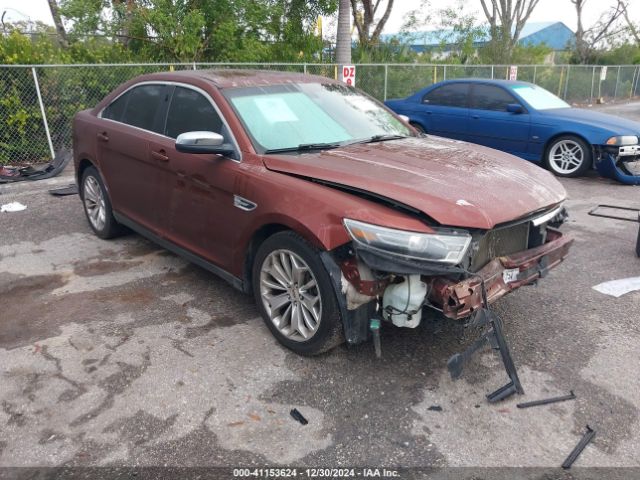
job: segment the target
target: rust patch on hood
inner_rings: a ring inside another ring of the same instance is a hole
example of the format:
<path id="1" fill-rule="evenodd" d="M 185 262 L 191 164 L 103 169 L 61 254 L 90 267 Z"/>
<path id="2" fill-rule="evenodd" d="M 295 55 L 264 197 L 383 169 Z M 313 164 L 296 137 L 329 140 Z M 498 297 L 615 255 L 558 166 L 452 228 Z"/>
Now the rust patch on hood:
<path id="1" fill-rule="evenodd" d="M 354 145 L 322 152 L 288 155 L 264 155 L 263 160 L 267 168 L 274 171 L 319 179 L 368 191 L 387 197 L 420 210 L 441 224 L 460 227 L 487 229 L 559 203 L 567 197 L 562 186 L 550 173 L 531 163 L 503 152 L 464 142 L 429 136 L 425 138 L 407 138 L 401 140 Z"/>

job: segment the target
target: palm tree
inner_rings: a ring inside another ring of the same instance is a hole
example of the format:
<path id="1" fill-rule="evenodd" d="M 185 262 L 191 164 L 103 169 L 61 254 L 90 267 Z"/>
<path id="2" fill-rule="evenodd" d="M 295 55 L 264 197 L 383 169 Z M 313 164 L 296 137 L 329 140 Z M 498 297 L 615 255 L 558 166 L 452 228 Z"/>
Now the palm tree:
<path id="1" fill-rule="evenodd" d="M 336 61 L 338 65 L 338 75 L 341 81 L 342 79 L 342 66 L 347 65 L 351 63 L 351 42 L 350 23 L 351 9 L 350 0 L 340 0 L 339 5 L 338 21 L 336 43 Z"/>

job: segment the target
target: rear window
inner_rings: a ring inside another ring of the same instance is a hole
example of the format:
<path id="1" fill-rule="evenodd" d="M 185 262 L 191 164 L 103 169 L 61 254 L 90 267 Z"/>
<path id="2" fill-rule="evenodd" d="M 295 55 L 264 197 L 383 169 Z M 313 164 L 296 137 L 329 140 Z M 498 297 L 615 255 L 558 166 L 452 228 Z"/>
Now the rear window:
<path id="1" fill-rule="evenodd" d="M 133 126 L 147 130 L 154 131 L 154 125 L 157 113 L 163 99 L 162 95 L 165 87 L 162 85 L 143 85 L 134 88 L 128 92 L 128 99 L 125 110 L 121 117 L 120 121 Z"/>
<path id="2" fill-rule="evenodd" d="M 104 118 L 116 121 L 121 121 L 129 96 L 130 91 L 120 96 L 103 110 L 102 114 L 102 118 Z"/>
<path id="3" fill-rule="evenodd" d="M 469 86 L 465 83 L 453 83 L 439 87 L 427 93 L 423 98 L 423 104 L 442 106 L 457 107 L 466 108 L 468 103 L 468 94 Z"/>

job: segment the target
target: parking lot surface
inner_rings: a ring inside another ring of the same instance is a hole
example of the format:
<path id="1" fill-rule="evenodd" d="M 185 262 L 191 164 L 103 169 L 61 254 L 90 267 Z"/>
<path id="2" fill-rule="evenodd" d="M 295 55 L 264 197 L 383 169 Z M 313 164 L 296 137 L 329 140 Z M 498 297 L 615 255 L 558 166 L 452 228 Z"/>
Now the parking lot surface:
<path id="1" fill-rule="evenodd" d="M 77 196 L 51 197 L 47 189 L 74 181 L 68 174 L 57 179 L 0 186 L 0 204 L 18 201 L 27 206 L 25 211 L 0 214 L 0 466 L 114 465 L 227 466 L 253 465 L 376 466 L 558 467 L 580 438 L 587 424 L 598 431 L 594 441 L 579 458 L 575 466 L 640 466 L 640 321 L 640 291 L 615 298 L 591 289 L 601 282 L 640 275 L 640 261 L 634 253 L 637 224 L 586 215 L 593 206 L 601 203 L 640 208 L 640 189 L 593 176 L 562 181 L 568 192 L 570 218 L 562 230 L 576 238 L 569 258 L 536 286 L 524 288 L 496 303 L 526 395 L 489 405 L 484 395 L 505 383 L 506 376 L 497 355 L 485 348 L 457 382 L 450 379 L 445 361 L 472 342 L 474 334 L 451 322 L 432 319 L 416 330 L 383 327 L 382 336 L 383 359 L 376 360 L 372 344 L 339 348 L 315 358 L 301 358 L 277 344 L 259 317 L 252 298 L 237 292 L 223 281 L 134 234 L 107 242 L 92 235 Z M 541 407 L 517 410 L 517 402 L 564 394 L 574 390 L 577 400 Z M 292 419 L 288 413 L 295 406 L 310 422 L 304 426 Z"/>

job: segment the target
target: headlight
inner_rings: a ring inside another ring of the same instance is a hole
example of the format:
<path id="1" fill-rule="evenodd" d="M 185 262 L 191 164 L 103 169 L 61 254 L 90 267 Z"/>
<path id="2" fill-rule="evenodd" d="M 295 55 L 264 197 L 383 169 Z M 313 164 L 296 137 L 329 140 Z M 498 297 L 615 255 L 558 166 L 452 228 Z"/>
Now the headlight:
<path id="1" fill-rule="evenodd" d="M 461 262 L 471 242 L 471 235 L 466 232 L 441 232 L 428 234 L 387 228 L 344 218 L 344 224 L 352 239 L 357 243 L 369 249 L 377 250 L 385 253 L 394 254 L 410 258 L 455 265 Z"/>
<path id="2" fill-rule="evenodd" d="M 607 145 L 621 146 L 630 145 L 637 145 L 639 140 L 637 136 L 629 135 L 623 136 L 616 136 L 609 138 L 606 142 Z"/>

